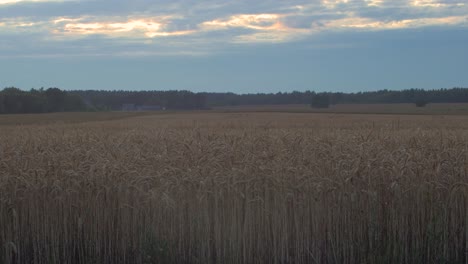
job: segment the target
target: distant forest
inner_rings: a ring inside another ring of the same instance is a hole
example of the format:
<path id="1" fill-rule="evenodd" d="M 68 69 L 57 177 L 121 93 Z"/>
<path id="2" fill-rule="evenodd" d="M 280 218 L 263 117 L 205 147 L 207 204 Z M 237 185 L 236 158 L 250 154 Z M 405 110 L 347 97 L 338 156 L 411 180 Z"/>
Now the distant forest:
<path id="1" fill-rule="evenodd" d="M 65 112 L 74 111 L 85 111 L 87 108 L 81 96 L 68 92 L 63 91 L 57 88 L 41 89 L 32 89 L 29 91 L 24 91 L 13 87 L 6 88 L 0 91 L 0 114 L 29 113 Z"/>
<path id="2" fill-rule="evenodd" d="M 42 89 L 33 89 L 26 91 L 11 87 L 0 91 L 0 113 L 6 114 L 11 113 L 36 113 L 78 111 L 120 111 L 124 105 L 147 106 L 157 106 L 169 110 L 181 110 L 208 109 L 219 106 L 263 105 L 308 104 L 312 107 L 320 108 L 335 104 L 413 103 L 422 107 L 428 103 L 468 103 L 468 88 L 459 88 L 428 90 L 421 89 L 393 90 L 385 90 L 353 93 L 331 92 L 324 92 L 318 93 L 311 91 L 302 92 L 278 93 L 237 94 L 233 93 L 195 93 L 188 91 L 103 91 L 87 90 L 65 91 L 56 88 Z"/>

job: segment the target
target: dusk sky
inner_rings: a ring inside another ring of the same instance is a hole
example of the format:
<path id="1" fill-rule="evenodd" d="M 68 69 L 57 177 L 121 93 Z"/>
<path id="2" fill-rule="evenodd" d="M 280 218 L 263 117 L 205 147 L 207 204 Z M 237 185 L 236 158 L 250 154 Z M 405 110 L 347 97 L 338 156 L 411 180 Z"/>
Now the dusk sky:
<path id="1" fill-rule="evenodd" d="M 182 89 L 196 91 L 230 91 L 238 93 L 292 91 L 359 91 L 385 89 L 468 87 L 468 0 L 266 0 L 262 1 L 242 0 L 229 1 L 213 0 L 82 0 L 36 0 L 32 1 L 0 0 L 0 88 L 14 86 L 24 89 L 47 87 L 58 87 L 63 89 L 150 90 Z"/>

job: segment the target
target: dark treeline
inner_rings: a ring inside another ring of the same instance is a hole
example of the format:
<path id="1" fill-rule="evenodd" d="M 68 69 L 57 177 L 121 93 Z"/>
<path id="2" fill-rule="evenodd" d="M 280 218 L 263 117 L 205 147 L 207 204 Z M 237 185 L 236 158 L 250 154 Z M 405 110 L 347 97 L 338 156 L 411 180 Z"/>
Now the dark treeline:
<path id="1" fill-rule="evenodd" d="M 352 93 L 330 92 L 318 93 L 310 91 L 302 92 L 278 93 L 262 94 L 264 93 L 252 94 L 218 93 L 194 93 L 187 91 L 74 91 L 73 93 L 79 95 L 92 105 L 99 109 L 120 110 L 123 104 L 150 105 L 159 105 L 169 109 L 200 109 L 218 106 L 259 105 L 286 104 L 315 104 L 321 107 L 325 107 L 329 104 L 354 104 L 377 103 L 424 103 L 441 103 L 468 102 L 468 88 L 453 88 L 451 89 L 425 90 L 421 89 L 411 89 L 398 91 L 386 90 Z"/>
<path id="2" fill-rule="evenodd" d="M 468 88 L 453 88 L 451 89 L 425 90 L 421 89 L 410 89 L 397 91 L 391 90 L 385 90 L 353 93 L 331 92 L 316 93 L 311 91 L 301 92 L 282 93 L 258 94 L 242 94 L 240 95 L 232 93 L 204 93 L 208 106 L 247 105 L 287 104 L 310 104 L 316 101 L 327 101 L 331 104 L 348 104 L 397 103 L 416 103 L 420 102 L 433 103 L 459 103 L 468 102 Z"/>
<path id="3" fill-rule="evenodd" d="M 57 88 L 42 89 L 32 89 L 29 91 L 24 91 L 13 87 L 6 88 L 0 91 L 0 114 L 31 113 L 63 112 L 70 111 L 82 111 L 86 110 L 85 104 L 80 96 L 63 91 Z"/>
<path id="4" fill-rule="evenodd" d="M 89 90 L 63 91 L 57 88 L 41 89 L 26 91 L 15 88 L 5 88 L 0 94 L 0 113 L 37 113 L 71 111 L 109 111 L 122 110 L 123 105 L 148 106 L 158 106 L 162 109 L 178 110 L 205 109 L 218 106 L 290 104 L 308 104 L 314 107 L 327 107 L 331 104 L 407 103 L 414 103 L 419 106 L 423 106 L 428 103 L 463 103 L 468 102 L 468 88 L 439 89 L 435 90 L 411 89 L 398 91 L 386 90 L 352 93 L 330 92 L 317 93 L 312 91 L 300 92 L 261 94 L 209 93 L 195 93 L 188 91 L 101 91 Z"/>
<path id="5" fill-rule="evenodd" d="M 102 90 L 98 91 L 94 90 L 87 90 L 85 91 L 71 91 L 72 94 L 80 96 L 88 105 L 100 110 L 121 110 L 123 105 L 128 104 L 133 104 L 138 106 L 151 105 L 157 105 L 169 110 L 183 110 L 202 109 L 206 107 L 205 95 L 188 91 L 106 91 Z"/>
<path id="6" fill-rule="evenodd" d="M 205 95 L 186 91 L 80 91 L 63 91 L 57 88 L 42 89 L 32 89 L 28 91 L 21 90 L 17 88 L 11 87 L 0 91 L 0 114 L 33 113 L 63 112 L 80 111 L 110 111 L 121 110 L 123 105 L 130 104 L 137 106 L 146 106 L 144 105 L 157 106 L 170 110 L 179 110 L 202 109 L 206 107 Z"/>

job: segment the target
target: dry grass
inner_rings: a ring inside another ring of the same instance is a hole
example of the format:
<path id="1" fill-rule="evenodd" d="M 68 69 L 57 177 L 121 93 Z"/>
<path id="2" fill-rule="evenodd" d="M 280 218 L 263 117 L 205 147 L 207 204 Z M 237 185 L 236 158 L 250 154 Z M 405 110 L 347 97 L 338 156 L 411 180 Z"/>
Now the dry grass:
<path id="1" fill-rule="evenodd" d="M 467 263 L 468 155 L 468 118 L 461 116 L 456 117 L 293 114 L 205 114 L 147 115 L 130 119 L 76 124 L 59 124 L 0 127 L 0 263 L 324 263 Z"/>

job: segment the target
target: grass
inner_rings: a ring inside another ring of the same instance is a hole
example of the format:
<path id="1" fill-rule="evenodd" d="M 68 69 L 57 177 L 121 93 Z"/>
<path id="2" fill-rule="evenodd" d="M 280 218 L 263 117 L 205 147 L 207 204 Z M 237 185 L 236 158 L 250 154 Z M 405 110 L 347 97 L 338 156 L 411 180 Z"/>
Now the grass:
<path id="1" fill-rule="evenodd" d="M 468 155 L 468 116 L 365 115 L 278 113 L 179 113 L 140 116 L 96 122 L 61 123 L 45 121 L 25 126 L 3 125 L 0 131 L 0 263 L 323 263 L 467 263 Z"/>

